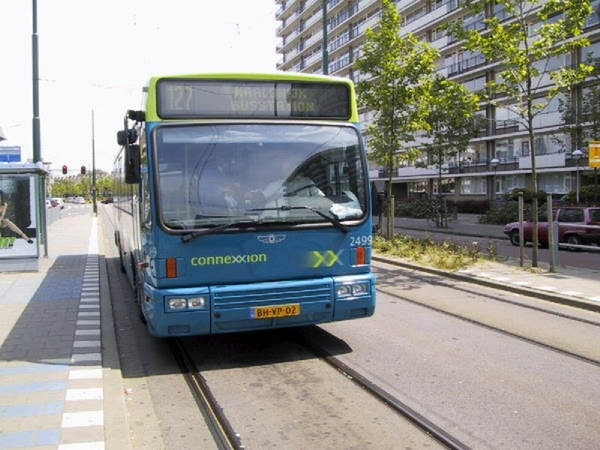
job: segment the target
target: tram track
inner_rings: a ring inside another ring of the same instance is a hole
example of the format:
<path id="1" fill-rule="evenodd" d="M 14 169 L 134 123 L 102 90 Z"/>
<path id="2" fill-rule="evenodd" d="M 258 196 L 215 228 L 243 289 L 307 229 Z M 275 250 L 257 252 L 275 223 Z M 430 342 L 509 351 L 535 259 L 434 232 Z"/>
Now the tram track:
<path id="1" fill-rule="evenodd" d="M 517 306 L 522 308 L 540 312 L 590 325 L 600 327 L 600 320 L 596 321 L 584 319 L 567 314 L 551 310 L 551 309 L 541 307 L 527 304 L 509 299 L 503 296 L 484 292 L 476 288 L 470 288 L 458 286 L 437 275 L 433 275 L 428 271 L 423 271 L 422 273 L 436 277 L 438 281 L 432 282 L 429 278 L 427 282 L 442 287 L 448 288 L 468 294 L 475 294 L 483 298 L 485 298 L 510 305 Z M 385 289 L 381 289 L 381 281 L 378 286 L 378 290 L 388 293 Z M 396 273 L 392 271 L 384 271 L 379 268 L 379 273 L 383 272 L 390 273 Z M 527 296 L 527 292 L 522 291 L 519 295 Z M 419 272 L 419 269 L 415 267 L 410 269 L 411 270 Z M 462 277 L 459 281 L 465 281 Z M 470 279 L 465 280 L 469 281 Z"/>
<path id="2" fill-rule="evenodd" d="M 337 358 L 313 343 L 301 338 L 300 343 L 336 370 L 373 396 L 384 403 L 395 412 L 412 423 L 447 448 L 453 450 L 466 450 L 470 448 L 459 440 L 416 411 L 405 403 L 401 401 Z"/>
<path id="3" fill-rule="evenodd" d="M 292 332 L 293 342 L 306 350 L 317 359 L 323 362 L 370 396 L 380 402 L 391 411 L 407 421 L 445 448 L 452 450 L 467 450 L 471 448 L 459 440 L 427 418 L 345 363 L 314 342 L 308 339 L 300 332 Z M 242 439 L 232 426 L 205 378 L 185 348 L 185 344 L 182 339 L 173 339 L 169 346 L 203 414 L 206 418 L 212 433 L 219 448 L 237 450 L 245 449 Z"/>
<path id="4" fill-rule="evenodd" d="M 498 333 L 514 338 L 533 345 L 600 367 L 600 358 L 596 358 L 585 356 L 531 337 L 508 330 L 504 327 L 497 326 L 469 317 L 463 314 L 453 312 L 446 308 L 433 305 L 404 295 L 400 295 L 389 281 L 387 285 L 380 283 L 377 290 L 402 301 L 425 308 Z M 543 307 L 509 299 L 502 295 L 454 285 L 442 278 L 436 277 L 436 281 L 428 280 L 428 284 L 438 286 L 476 296 L 483 299 L 531 311 L 536 312 L 600 329 L 600 321 L 588 319 Z M 433 275 L 428 272 L 424 272 L 429 276 Z M 419 271 L 414 268 L 410 271 Z"/>
<path id="5" fill-rule="evenodd" d="M 211 433 L 215 439 L 215 443 L 219 449 L 226 450 L 242 450 L 245 448 L 242 444 L 239 436 L 235 431 L 212 393 L 206 381 L 196 367 L 192 359 L 185 349 L 180 339 L 175 338 L 170 340 L 168 345 L 188 384 L 192 393 L 198 404 L 201 411 L 207 420 Z"/>

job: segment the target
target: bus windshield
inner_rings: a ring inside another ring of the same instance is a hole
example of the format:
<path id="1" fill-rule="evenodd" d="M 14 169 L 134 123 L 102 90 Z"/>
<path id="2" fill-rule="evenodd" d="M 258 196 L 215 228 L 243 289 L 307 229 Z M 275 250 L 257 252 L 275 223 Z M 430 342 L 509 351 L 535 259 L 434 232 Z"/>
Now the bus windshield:
<path id="1" fill-rule="evenodd" d="M 353 126 L 321 124 L 317 125 L 269 123 L 197 124 L 164 124 L 153 129 L 152 140 L 155 154 L 159 217 L 166 229 L 181 230 L 216 227 L 239 222 L 240 226 L 267 224 L 338 224 L 342 221 L 359 221 L 367 216 L 367 186 L 365 164 L 358 131 Z"/>

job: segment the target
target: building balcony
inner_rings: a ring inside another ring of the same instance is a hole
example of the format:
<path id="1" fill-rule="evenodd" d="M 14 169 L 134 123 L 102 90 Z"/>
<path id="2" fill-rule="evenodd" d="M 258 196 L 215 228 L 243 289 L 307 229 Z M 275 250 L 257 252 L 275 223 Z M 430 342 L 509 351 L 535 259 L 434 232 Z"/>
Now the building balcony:
<path id="1" fill-rule="evenodd" d="M 536 167 L 539 169 L 543 168 L 560 167 L 566 167 L 566 155 L 569 154 L 562 152 L 564 153 L 556 153 L 548 154 L 536 155 Z M 527 169 L 531 170 L 532 166 L 531 161 L 531 155 L 519 157 L 519 169 Z M 580 160 L 580 165 L 582 164 L 582 160 Z"/>

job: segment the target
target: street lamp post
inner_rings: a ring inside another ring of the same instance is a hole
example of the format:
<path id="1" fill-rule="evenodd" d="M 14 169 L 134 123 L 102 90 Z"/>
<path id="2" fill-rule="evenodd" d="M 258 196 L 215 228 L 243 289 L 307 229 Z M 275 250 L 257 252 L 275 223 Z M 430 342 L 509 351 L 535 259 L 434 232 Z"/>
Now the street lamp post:
<path id="1" fill-rule="evenodd" d="M 493 170 L 492 183 L 492 200 L 495 201 L 496 199 L 496 183 L 495 185 L 496 177 L 496 170 L 500 163 L 499 159 L 495 158 L 493 158 L 490 162 L 490 166 Z"/>
<path id="2" fill-rule="evenodd" d="M 580 197 L 579 190 L 580 192 L 579 171 L 579 162 L 582 156 L 583 156 L 583 152 L 581 150 L 577 149 L 572 152 L 571 156 L 576 162 L 576 201 L 578 205 L 580 201 Z"/>
<path id="3" fill-rule="evenodd" d="M 323 75 L 329 75 L 329 70 L 328 65 L 329 65 L 328 42 L 328 27 L 327 4 L 327 0 L 322 0 L 322 28 L 323 32 L 322 43 L 322 71 Z"/>
<path id="4" fill-rule="evenodd" d="M 92 110 L 92 191 L 93 211 L 94 215 L 97 215 L 97 195 L 96 180 L 95 157 L 95 138 L 94 133 L 95 135 L 94 126 L 94 110 Z"/>

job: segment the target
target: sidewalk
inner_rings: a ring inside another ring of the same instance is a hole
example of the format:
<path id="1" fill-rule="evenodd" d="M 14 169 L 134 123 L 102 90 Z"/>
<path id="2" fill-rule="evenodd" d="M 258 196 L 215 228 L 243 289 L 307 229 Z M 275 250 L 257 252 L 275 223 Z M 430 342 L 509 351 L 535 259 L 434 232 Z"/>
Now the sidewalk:
<path id="1" fill-rule="evenodd" d="M 48 226 L 49 257 L 40 257 L 39 272 L 0 272 L 0 450 L 31 448 L 58 449 L 130 449 L 127 422 L 104 258 L 99 248 L 97 218 L 90 211 L 79 215 L 62 212 L 62 218 Z"/>
<path id="2" fill-rule="evenodd" d="M 509 259 L 501 262 L 487 261 L 483 262 L 473 267 L 453 273 L 426 268 L 431 272 L 512 292 L 519 293 L 555 302 L 584 308 L 590 310 L 600 312 L 600 263 L 597 270 L 560 266 L 554 274 L 545 269 L 536 269 L 520 267 L 517 260 Z M 448 228 L 438 229 L 431 225 L 425 219 L 395 218 L 395 228 L 396 232 L 403 229 L 425 231 L 429 230 L 452 235 L 468 236 L 477 238 L 506 239 L 502 225 L 479 224 L 478 215 L 466 214 L 459 214 L 456 220 L 449 221 Z M 416 266 L 410 263 L 375 255 L 374 259 L 410 268 Z"/>

